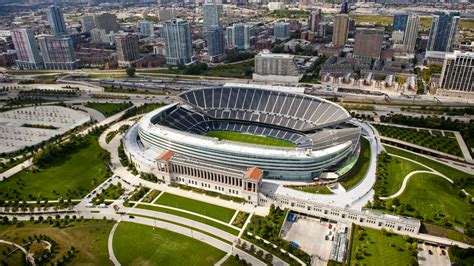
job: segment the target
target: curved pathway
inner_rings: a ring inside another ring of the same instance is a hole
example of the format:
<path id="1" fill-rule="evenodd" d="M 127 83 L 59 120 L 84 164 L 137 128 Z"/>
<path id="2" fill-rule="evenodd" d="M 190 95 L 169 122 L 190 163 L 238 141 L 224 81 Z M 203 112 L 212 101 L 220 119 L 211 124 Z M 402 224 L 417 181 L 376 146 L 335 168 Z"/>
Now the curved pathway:
<path id="1" fill-rule="evenodd" d="M 389 153 L 390 156 L 397 157 L 406 160 L 424 167 L 430 171 L 425 170 L 421 170 L 413 171 L 406 175 L 402 183 L 401 187 L 396 193 L 389 196 L 383 197 L 379 197 L 379 199 L 384 200 L 392 199 L 397 197 L 401 195 L 404 191 L 406 187 L 409 180 L 413 175 L 423 173 L 436 175 L 441 177 L 445 179 L 452 184 L 454 184 L 454 181 L 448 177 L 437 171 L 419 162 L 406 158 L 402 156 L 391 154 Z"/>
<path id="2" fill-rule="evenodd" d="M 121 265 L 117 259 L 114 253 L 113 246 L 113 236 L 120 222 L 120 220 L 116 222 L 113 227 L 109 234 L 108 243 L 108 248 L 109 258 L 115 266 L 119 266 Z"/>
<path id="3" fill-rule="evenodd" d="M 25 248 L 18 244 L 8 241 L 7 241 L 0 239 L 0 244 L 3 244 L 15 246 L 18 249 L 25 254 L 26 258 L 30 264 L 34 266 L 35 264 L 36 266 L 35 261 L 32 254 L 28 252 Z"/>

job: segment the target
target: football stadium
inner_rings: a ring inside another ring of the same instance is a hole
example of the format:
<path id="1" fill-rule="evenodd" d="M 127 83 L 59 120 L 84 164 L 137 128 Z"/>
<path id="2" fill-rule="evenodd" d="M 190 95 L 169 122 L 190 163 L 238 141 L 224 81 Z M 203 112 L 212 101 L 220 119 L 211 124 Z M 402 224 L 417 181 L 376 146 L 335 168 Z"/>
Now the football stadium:
<path id="1" fill-rule="evenodd" d="M 139 139 L 144 148 L 160 153 L 169 150 L 182 157 L 204 162 L 241 169 L 255 167 L 264 170 L 263 178 L 290 180 L 308 180 L 319 178 L 323 172 L 333 172 L 339 168 L 358 151 L 361 129 L 349 123 L 351 116 L 346 110 L 332 102 L 316 97 L 284 91 L 244 87 L 212 87 L 184 92 L 178 96 L 181 101 L 163 107 L 147 114 L 138 122 L 138 133 Z"/>

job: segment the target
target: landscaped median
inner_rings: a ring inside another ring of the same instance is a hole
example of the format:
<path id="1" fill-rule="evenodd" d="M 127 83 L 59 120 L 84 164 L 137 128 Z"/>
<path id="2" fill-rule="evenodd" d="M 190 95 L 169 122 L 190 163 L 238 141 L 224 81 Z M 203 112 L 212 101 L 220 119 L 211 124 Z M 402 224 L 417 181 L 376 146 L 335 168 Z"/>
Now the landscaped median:
<path id="1" fill-rule="evenodd" d="M 137 204 L 136 208 L 154 211 L 165 213 L 181 217 L 188 219 L 208 225 L 224 231 L 229 233 L 233 235 L 238 235 L 239 231 L 238 230 L 231 227 L 200 216 L 195 215 L 185 212 L 173 209 L 170 209 L 158 206 L 153 205 Z"/>

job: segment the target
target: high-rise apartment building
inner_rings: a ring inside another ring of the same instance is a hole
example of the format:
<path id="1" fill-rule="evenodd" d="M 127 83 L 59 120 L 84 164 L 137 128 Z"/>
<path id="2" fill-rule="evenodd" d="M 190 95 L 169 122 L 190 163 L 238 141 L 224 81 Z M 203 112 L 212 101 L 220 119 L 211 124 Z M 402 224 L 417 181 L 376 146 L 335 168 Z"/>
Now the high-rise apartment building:
<path id="1" fill-rule="evenodd" d="M 126 33 L 116 34 L 115 38 L 116 50 L 117 50 L 118 64 L 121 66 L 131 66 L 139 57 L 138 37 L 136 34 Z"/>
<path id="2" fill-rule="evenodd" d="M 452 53 L 447 53 L 445 58 L 441 75 L 441 88 L 443 89 L 462 92 L 474 92 L 474 52 L 467 52 L 455 51 Z"/>
<path id="3" fill-rule="evenodd" d="M 405 31 L 406 27 L 407 27 L 408 15 L 409 14 L 395 14 L 393 18 L 393 19 L 392 31 Z"/>
<path id="4" fill-rule="evenodd" d="M 310 31 L 315 32 L 319 31 L 318 30 L 318 26 L 322 21 L 323 18 L 321 9 L 317 9 L 319 10 L 312 11 L 312 12 L 308 20 L 309 22 L 309 27 Z"/>
<path id="5" fill-rule="evenodd" d="M 205 33 L 207 43 L 208 51 L 208 55 L 212 57 L 224 55 L 225 51 L 224 33 L 223 29 L 217 26 L 210 26 Z"/>
<path id="6" fill-rule="evenodd" d="M 96 27 L 94 19 L 94 16 L 88 15 L 87 16 L 83 16 L 81 19 L 82 32 L 89 32 Z"/>
<path id="7" fill-rule="evenodd" d="M 65 35 L 61 36 L 45 35 L 38 35 L 38 41 L 43 59 L 45 68 L 48 69 L 54 69 L 71 70 L 77 68 L 79 64 L 79 60 L 76 59 L 74 49 L 73 41 L 71 37 Z"/>
<path id="8" fill-rule="evenodd" d="M 432 18 L 432 23 L 430 31 L 429 36 L 427 47 L 427 51 L 438 51 L 447 52 L 452 51 L 454 41 L 455 41 L 456 32 L 460 17 L 458 12 L 454 12 L 450 13 L 436 13 Z"/>
<path id="9" fill-rule="evenodd" d="M 96 15 L 95 14 L 94 19 L 96 27 L 100 29 L 105 29 L 106 33 L 110 33 L 112 31 L 116 33 L 120 30 L 120 25 L 118 24 L 116 15 L 108 13 L 102 13 L 104 14 Z"/>
<path id="10" fill-rule="evenodd" d="M 174 8 L 160 8 L 160 9 L 158 12 L 159 19 L 163 22 L 166 21 L 173 19 L 176 19 L 176 12 Z"/>
<path id="11" fill-rule="evenodd" d="M 334 20 L 333 33 L 332 42 L 334 46 L 341 47 L 345 45 L 347 41 L 349 25 L 349 16 L 346 14 L 339 14 L 335 15 Z"/>
<path id="12" fill-rule="evenodd" d="M 355 58 L 365 60 L 380 59 L 381 52 L 384 39 L 384 28 L 357 28 L 355 35 L 355 41 L 353 54 Z"/>
<path id="13" fill-rule="evenodd" d="M 274 35 L 275 39 L 280 40 L 285 40 L 290 38 L 290 27 L 289 23 L 283 22 L 279 22 L 274 24 Z"/>
<path id="14" fill-rule="evenodd" d="M 67 34 L 67 29 L 65 23 L 63 14 L 61 10 L 57 7 L 53 5 L 48 8 L 47 12 L 47 16 L 49 24 L 51 28 L 51 32 L 54 36 L 55 35 Z"/>
<path id="15" fill-rule="evenodd" d="M 44 66 L 43 61 L 40 55 L 38 46 L 35 39 L 34 32 L 31 28 L 25 28 L 23 29 L 12 29 L 11 33 L 13 44 L 17 55 L 16 66 L 21 69 L 42 69 Z"/>
<path id="16" fill-rule="evenodd" d="M 235 46 L 237 49 L 242 50 L 250 48 L 250 41 L 252 33 L 252 26 L 241 23 L 238 23 L 231 26 L 227 27 L 226 31 L 227 41 L 227 45 L 231 46 Z"/>
<path id="17" fill-rule="evenodd" d="M 193 54 L 192 43 L 191 31 L 189 23 L 187 21 L 180 19 L 172 19 L 164 23 L 162 36 L 165 40 L 166 46 L 166 58 L 167 64 L 172 65 L 186 64 L 191 62 Z"/>
<path id="18" fill-rule="evenodd" d="M 145 20 L 143 21 L 139 21 L 138 23 L 139 33 L 140 37 L 154 37 L 155 35 L 153 22 Z"/>
<path id="19" fill-rule="evenodd" d="M 419 20 L 420 22 L 419 16 L 415 15 L 410 15 L 407 20 L 407 22 L 406 27 L 404 31 L 403 44 L 405 50 L 408 51 L 412 52 L 415 50 L 416 42 L 418 37 L 419 25 Z"/>
<path id="20" fill-rule="evenodd" d="M 295 56 L 290 54 L 275 54 L 271 53 L 267 50 L 262 51 L 262 52 L 255 56 L 255 72 L 253 76 L 253 80 L 270 81 L 294 82 L 298 82 L 302 77 L 302 73 L 298 69 L 297 65 L 295 61 Z"/>
<path id="21" fill-rule="evenodd" d="M 91 37 L 91 42 L 94 43 L 103 43 L 103 35 L 104 37 L 107 33 L 102 29 L 93 29 L 90 31 Z"/>
<path id="22" fill-rule="evenodd" d="M 221 26 L 220 20 L 222 11 L 223 9 L 222 5 L 219 5 L 212 2 L 207 2 L 202 5 L 203 21 L 203 31 L 204 31 L 213 26 Z"/>

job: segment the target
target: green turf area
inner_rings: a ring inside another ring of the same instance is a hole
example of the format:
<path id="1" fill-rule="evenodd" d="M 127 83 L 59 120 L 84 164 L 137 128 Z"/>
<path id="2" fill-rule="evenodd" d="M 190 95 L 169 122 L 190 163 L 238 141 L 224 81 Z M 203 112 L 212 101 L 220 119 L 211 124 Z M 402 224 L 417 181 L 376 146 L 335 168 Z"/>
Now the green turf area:
<path id="1" fill-rule="evenodd" d="M 460 157 L 464 157 L 456 139 L 454 138 L 433 135 L 426 131 L 418 131 L 412 128 L 404 128 L 387 126 L 383 125 L 373 124 L 373 125 L 381 135 L 387 137 L 399 140 L 442 152 Z"/>
<path id="2" fill-rule="evenodd" d="M 97 73 L 95 74 L 88 74 L 88 77 L 91 78 L 105 78 L 103 79 L 112 78 L 127 78 L 129 77 L 125 74 L 127 73 Z"/>
<path id="3" fill-rule="evenodd" d="M 268 137 L 260 136 L 229 131 L 209 131 L 205 136 L 217 138 L 220 140 L 226 140 L 245 143 L 255 144 L 268 146 L 291 147 L 296 147 L 296 144 L 291 142 L 279 139 Z"/>
<path id="4" fill-rule="evenodd" d="M 92 102 L 88 102 L 83 106 L 88 107 L 94 109 L 100 112 L 105 116 L 108 117 L 120 112 L 132 106 L 132 104 L 127 102 L 121 103 L 106 103 Z"/>
<path id="5" fill-rule="evenodd" d="M 371 156 L 370 144 L 368 140 L 362 137 L 360 139 L 361 150 L 358 158 L 355 164 L 340 180 L 340 184 L 347 190 L 349 190 L 355 186 L 364 179 L 366 173 L 368 169 L 370 164 Z"/>
<path id="6" fill-rule="evenodd" d="M 236 210 L 231 209 L 199 201 L 175 195 L 167 193 L 163 193 L 154 203 L 157 204 L 173 207 L 189 211 L 200 214 L 219 220 L 226 222 L 229 222 L 232 218 L 236 211 Z"/>
<path id="7" fill-rule="evenodd" d="M 154 227 L 138 224 L 123 222 L 118 225 L 113 238 L 113 246 L 114 252 L 117 258 L 122 265 L 213 265 L 225 255 L 225 252 L 192 238 L 180 234 Z"/>
<path id="8" fill-rule="evenodd" d="M 87 194 L 90 190 L 102 182 L 107 178 L 108 170 L 101 158 L 101 154 L 106 153 L 99 145 L 96 137 L 90 136 L 86 138 L 87 145 L 57 161 L 50 167 L 33 172 L 34 171 L 24 170 L 5 180 L 0 183 L 0 199 L 5 200 L 25 200 L 48 199 L 57 199 L 61 197 L 74 199 L 81 198 Z"/>
<path id="9" fill-rule="evenodd" d="M 408 151 L 391 146 L 385 145 L 384 146 L 387 152 L 388 153 L 393 154 L 405 157 L 413 160 L 423 164 L 445 175 L 453 180 L 456 184 L 462 188 L 466 189 L 471 195 L 474 195 L 474 175 L 466 173 L 462 171 L 453 168 L 447 165 L 435 161 Z"/>
<path id="10" fill-rule="evenodd" d="M 408 182 L 404 191 L 397 199 L 405 206 L 411 205 L 414 210 L 410 211 L 408 207 L 406 212 L 414 216 L 422 216 L 426 221 L 447 226 L 447 223 L 465 225 L 463 224 L 473 216 L 472 208 L 469 204 L 466 199 L 461 199 L 458 195 L 459 189 L 440 176 L 422 173 L 413 175 Z"/>
<path id="11" fill-rule="evenodd" d="M 70 249 L 72 245 L 79 251 L 69 265 L 111 265 L 107 248 L 107 242 L 109 233 L 113 225 L 113 221 L 93 220 L 82 220 L 84 221 L 69 222 L 67 227 L 63 228 L 59 228 L 53 227 L 48 223 L 33 224 L 32 222 L 24 222 L 23 226 L 11 225 L 0 225 L 0 238 L 17 243 L 23 242 L 23 240 L 28 241 L 29 237 L 36 235 L 44 235 L 50 238 L 57 243 L 57 249 L 51 261 L 57 263 Z M 9 265 L 24 265 L 15 263 Z"/>
<path id="12" fill-rule="evenodd" d="M 391 156 L 385 153 L 378 154 L 377 163 L 377 179 L 376 190 L 381 193 L 378 193 L 379 196 L 387 196 L 395 194 L 401 187 L 404 179 L 408 174 L 414 171 L 421 170 L 430 170 L 420 165 L 404 159 L 398 158 L 400 157 Z"/>
<path id="13" fill-rule="evenodd" d="M 229 233 L 234 235 L 238 235 L 239 231 L 235 229 L 220 223 L 201 217 L 180 211 L 174 210 L 169 209 L 157 206 L 146 205 L 142 204 L 138 204 L 135 208 L 143 209 L 160 212 L 167 213 L 173 215 L 178 216 L 199 222 L 210 226 L 215 227 L 221 230 Z"/>
<path id="14" fill-rule="evenodd" d="M 387 232 L 364 227 L 356 226 L 352 241 L 352 245 L 350 261 L 350 265 L 381 265 L 388 266 L 413 265 L 413 264 L 417 265 L 416 255 L 417 253 L 416 246 L 414 250 L 407 238 L 405 238 L 399 235 L 393 234 Z"/>
<path id="15" fill-rule="evenodd" d="M 271 242 L 275 242 L 279 241 L 281 228 L 283 226 L 284 220 L 288 211 L 276 207 L 272 204 L 268 215 L 264 217 L 256 215 L 253 215 L 250 222 L 247 227 L 246 230 L 267 240 Z"/>
<path id="16" fill-rule="evenodd" d="M 305 187 L 292 187 L 292 189 L 293 189 L 309 193 L 318 194 L 332 194 L 334 193 L 325 186 L 307 186 Z"/>

